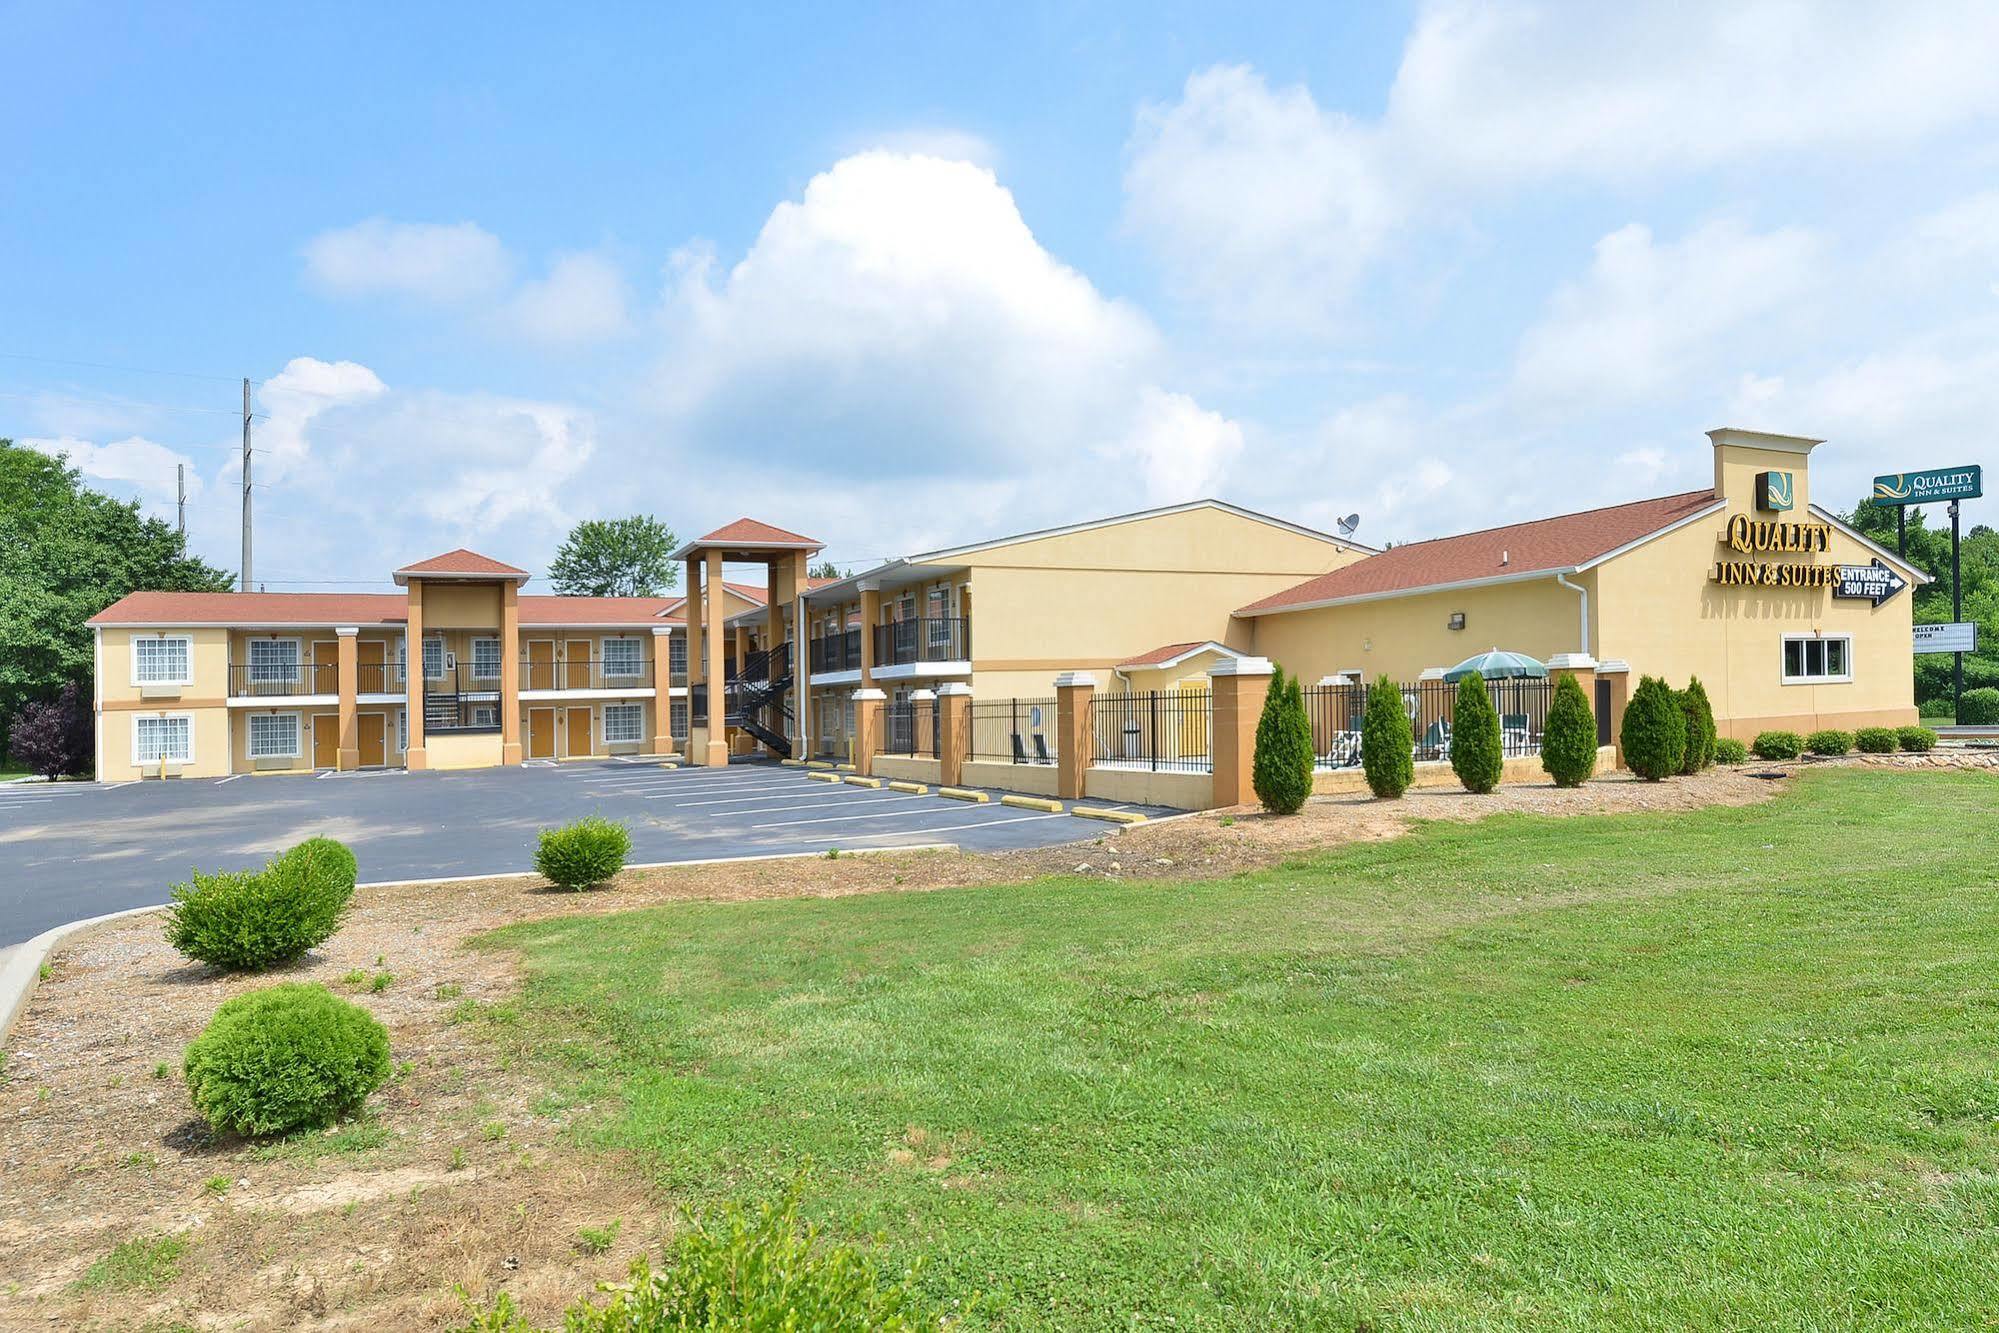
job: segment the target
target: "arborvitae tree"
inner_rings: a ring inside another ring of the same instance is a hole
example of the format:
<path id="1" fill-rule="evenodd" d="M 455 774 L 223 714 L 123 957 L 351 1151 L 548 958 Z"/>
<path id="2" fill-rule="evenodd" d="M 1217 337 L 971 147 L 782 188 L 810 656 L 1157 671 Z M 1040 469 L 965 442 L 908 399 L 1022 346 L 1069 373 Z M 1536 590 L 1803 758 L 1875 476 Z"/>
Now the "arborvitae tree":
<path id="1" fill-rule="evenodd" d="M 1574 675 L 1564 674 L 1557 682 L 1549 708 L 1541 744 L 1542 765 L 1558 787 L 1577 787 L 1593 776 L 1597 755 L 1597 727 L 1589 699 Z"/>
<path id="2" fill-rule="evenodd" d="M 1681 695 L 1682 707 L 1688 723 L 1688 752 L 1682 757 L 1681 772 L 1691 774 L 1714 765 L 1718 734 L 1711 703 L 1698 677 L 1692 677 L 1687 688 Z"/>
<path id="3" fill-rule="evenodd" d="M 1273 813 L 1289 815 L 1300 810 L 1312 791 L 1314 760 L 1311 734 L 1302 694 L 1296 682 L 1279 668 L 1274 674 L 1257 729 L 1252 774 L 1253 787 L 1264 807 Z"/>
<path id="4" fill-rule="evenodd" d="M 1454 772 L 1467 790 L 1477 794 L 1490 794 L 1499 784 L 1503 768 L 1503 757 L 1500 721 L 1482 677 L 1473 674 L 1460 680 L 1452 722 L 1450 757 Z"/>
<path id="5" fill-rule="evenodd" d="M 1378 798 L 1394 799 L 1402 796 L 1413 781 L 1413 732 L 1399 686 L 1385 674 L 1367 691 L 1362 732 L 1362 767 L 1371 791 Z"/>
<path id="6" fill-rule="evenodd" d="M 1686 744 L 1686 719 L 1674 692 L 1661 678 L 1643 676 L 1627 705 L 1620 733 L 1620 741 L 1626 765 L 1643 780 L 1655 782 L 1679 772 Z"/>

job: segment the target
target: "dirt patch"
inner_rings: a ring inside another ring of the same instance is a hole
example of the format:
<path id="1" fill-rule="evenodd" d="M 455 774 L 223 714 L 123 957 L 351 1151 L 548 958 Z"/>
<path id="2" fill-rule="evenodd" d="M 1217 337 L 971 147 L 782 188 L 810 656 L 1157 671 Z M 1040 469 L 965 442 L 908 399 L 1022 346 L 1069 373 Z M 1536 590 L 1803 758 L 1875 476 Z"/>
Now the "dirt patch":
<path id="1" fill-rule="evenodd" d="M 493 1001 L 514 992 L 519 978 L 508 955 L 460 947 L 469 935 L 509 922 L 678 901 L 824 896 L 1008 882 L 1063 872 L 1152 879 L 1232 874 L 1337 843 L 1395 837 L 1415 819 L 1469 820 L 1501 813 L 1585 814 L 1751 804 L 1785 785 L 1751 774 L 1803 765 L 1752 765 L 1655 785 L 1615 775 L 1574 790 L 1512 785 L 1489 797 L 1425 790 L 1394 804 L 1353 797 L 1316 798 L 1294 819 L 1221 811 L 1106 834 L 1091 843 L 1008 853 L 865 855 L 629 872 L 608 892 L 562 896 L 521 878 L 362 890 L 348 925 L 322 949 L 280 977 L 229 978 L 186 963 L 165 946 L 157 917 L 136 917 L 83 934 L 61 951 L 9 1043 L 0 1105 L 0 1327 L 440 1328 L 460 1314 L 457 1286 L 483 1295 L 504 1284 L 535 1318 L 552 1322 L 564 1303 L 623 1272 L 632 1254 L 658 1242 L 671 1201 L 653 1196 L 619 1161 L 575 1148 L 565 1127 L 592 1108 L 547 1105 L 533 1081 L 452 1017 L 464 1000 Z M 319 981 L 356 998 L 389 1026 L 398 1071 L 361 1123 L 273 1148 L 210 1140 L 191 1114 L 178 1066 L 184 1049 L 223 1000 L 276 979 Z M 177 1274 L 151 1290 L 78 1286 L 92 1265 L 120 1242 L 159 1235 L 185 1237 Z M 957 1150 L 917 1127 L 884 1151 L 914 1167 L 943 1170 Z M 609 1252 L 586 1255 L 577 1231 L 622 1223 Z M 1914 756 L 1849 761 L 1935 767 L 1941 760 Z"/>

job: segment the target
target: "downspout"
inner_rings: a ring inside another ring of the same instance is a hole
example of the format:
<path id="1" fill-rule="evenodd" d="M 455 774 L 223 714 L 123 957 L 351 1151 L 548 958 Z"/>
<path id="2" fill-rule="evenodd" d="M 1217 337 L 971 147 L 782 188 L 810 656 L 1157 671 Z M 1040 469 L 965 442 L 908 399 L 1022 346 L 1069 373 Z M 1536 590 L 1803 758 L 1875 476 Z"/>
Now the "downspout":
<path id="1" fill-rule="evenodd" d="M 1585 586 L 1569 582 L 1566 572 L 1558 572 L 1555 577 L 1558 584 L 1578 594 L 1579 598 L 1579 651 L 1586 657 L 1591 656 L 1589 625 L 1589 594 Z"/>

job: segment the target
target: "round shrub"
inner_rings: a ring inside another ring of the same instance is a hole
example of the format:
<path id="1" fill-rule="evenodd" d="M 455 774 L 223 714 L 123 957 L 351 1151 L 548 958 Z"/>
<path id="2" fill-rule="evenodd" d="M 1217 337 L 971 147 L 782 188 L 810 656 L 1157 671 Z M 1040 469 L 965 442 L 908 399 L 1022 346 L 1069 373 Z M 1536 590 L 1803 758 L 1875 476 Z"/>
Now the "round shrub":
<path id="1" fill-rule="evenodd" d="M 1413 731 L 1399 686 L 1385 674 L 1367 691 L 1362 732 L 1362 766 L 1370 790 L 1378 798 L 1394 799 L 1402 796 L 1413 782 Z"/>
<path id="2" fill-rule="evenodd" d="M 1293 815 L 1304 805 L 1312 791 L 1314 758 L 1310 724 L 1297 681 L 1279 668 L 1273 676 L 1258 725 L 1253 756 L 1252 786 L 1265 810 L 1278 814 Z"/>
<path id="3" fill-rule="evenodd" d="M 1759 733 L 1751 743 L 1750 749 L 1758 758 L 1766 760 L 1780 760 L 1795 759 L 1803 753 L 1804 739 L 1795 731 L 1773 730 Z"/>
<path id="4" fill-rule="evenodd" d="M 1548 711 L 1541 749 L 1541 764 L 1558 787 L 1578 787 L 1593 775 L 1597 756 L 1597 727 L 1590 701 L 1574 676 L 1565 674 L 1557 681 Z"/>
<path id="5" fill-rule="evenodd" d="M 1647 781 L 1659 781 L 1680 771 L 1687 737 L 1685 716 L 1676 695 L 1661 678 L 1643 676 L 1628 702 L 1620 731 L 1620 740 L 1625 762 L 1634 774 Z"/>
<path id="6" fill-rule="evenodd" d="M 183 955 L 230 971 L 259 971 L 296 960 L 338 930 L 355 886 L 355 859 L 344 845 L 319 837 L 300 844 L 253 872 L 193 873 L 189 882 L 174 886 L 166 926 L 167 941 Z"/>
<path id="7" fill-rule="evenodd" d="M 1500 721 L 1483 678 L 1474 674 L 1460 680 L 1454 708 L 1450 745 L 1450 759 L 1454 772 L 1467 790 L 1475 794 L 1489 794 L 1499 785 L 1503 770 L 1503 754 Z"/>
<path id="8" fill-rule="evenodd" d="M 1898 748 L 1898 737 L 1895 729 L 1886 727 L 1869 727 L 1859 729 L 1854 735 L 1855 748 L 1864 753 L 1877 754 L 1894 753 Z"/>
<path id="9" fill-rule="evenodd" d="M 1738 739 L 1730 738 L 1718 738 L 1716 744 L 1716 762 L 1726 764 L 1738 764 L 1747 761 L 1749 751 L 1746 745 Z"/>
<path id="10" fill-rule="evenodd" d="M 563 827 L 541 830 L 534 869 L 559 889 L 573 892 L 609 882 L 622 868 L 630 849 L 630 836 L 623 826 L 598 816 L 587 816 Z"/>
<path id="11" fill-rule="evenodd" d="M 1937 732 L 1930 728 L 1918 725 L 1908 725 L 1898 729 L 1896 734 L 1900 749 L 1906 752 L 1925 753 L 1933 749 L 1939 737 Z"/>
<path id="12" fill-rule="evenodd" d="M 225 1002 L 187 1051 L 182 1068 L 195 1109 L 216 1131 L 246 1136 L 265 1135 L 324 1125 L 358 1107 L 391 1073 L 388 1036 L 382 1025 L 365 1010 L 316 984 L 286 983 L 254 991 Z"/>
<path id="13" fill-rule="evenodd" d="M 1836 756 L 1846 754 L 1852 750 L 1854 742 L 1853 734 L 1844 730 L 1822 729 L 1810 733 L 1805 739 L 1804 746 L 1811 754 L 1823 756 Z"/>
<path id="14" fill-rule="evenodd" d="M 1999 725 L 1999 688 L 1986 688 L 1967 689 L 1961 697 L 1956 718 L 1959 725 Z"/>

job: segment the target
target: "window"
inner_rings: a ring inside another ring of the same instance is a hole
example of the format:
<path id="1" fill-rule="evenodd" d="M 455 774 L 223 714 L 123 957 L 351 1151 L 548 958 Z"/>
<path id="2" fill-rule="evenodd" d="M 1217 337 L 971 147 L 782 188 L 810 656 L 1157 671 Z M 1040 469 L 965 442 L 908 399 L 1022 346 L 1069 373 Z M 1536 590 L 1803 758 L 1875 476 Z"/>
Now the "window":
<path id="1" fill-rule="evenodd" d="M 300 678 L 300 645 L 297 639 L 253 639 L 248 641 L 249 678 L 254 683 L 296 683 Z"/>
<path id="2" fill-rule="evenodd" d="M 422 645 L 424 677 L 428 680 L 439 680 L 445 677 L 445 651 L 442 638 L 427 637 Z"/>
<path id="3" fill-rule="evenodd" d="M 134 639 L 134 684 L 191 684 L 191 640 L 185 636 Z"/>
<path id="4" fill-rule="evenodd" d="M 1783 683 L 1843 683 L 1852 681 L 1851 636 L 1787 636 L 1783 642 Z"/>
<path id="5" fill-rule="evenodd" d="M 472 674 L 476 680 L 496 680 L 501 674 L 501 661 L 500 642 L 499 638 L 475 638 L 472 642 Z"/>
<path id="6" fill-rule="evenodd" d="M 949 619 L 949 608 L 950 590 L 948 586 L 930 588 L 928 595 L 928 614 L 929 618 L 928 637 L 929 646 L 934 649 L 948 647 L 951 640 L 952 625 Z"/>
<path id="7" fill-rule="evenodd" d="M 687 641 L 684 633 L 670 635 L 669 652 L 669 675 L 683 675 L 687 674 Z"/>
<path id="8" fill-rule="evenodd" d="M 142 716 L 134 718 L 134 762 L 142 765 L 165 761 L 186 763 L 192 760 L 191 716 L 182 714 L 151 717 Z"/>
<path id="9" fill-rule="evenodd" d="M 689 731 L 689 705 L 685 699 L 673 699 L 669 705 L 670 736 L 686 739 Z"/>
<path id="10" fill-rule="evenodd" d="M 636 677 L 642 674 L 642 653 L 640 640 L 635 639 L 605 639 L 602 644 L 603 673 L 607 677 Z"/>
<path id="11" fill-rule="evenodd" d="M 397 748 L 399 752 L 407 752 L 409 745 L 409 714 L 407 708 L 397 711 Z"/>
<path id="12" fill-rule="evenodd" d="M 497 727 L 499 723 L 497 705 L 474 705 L 470 711 L 470 725 L 476 727 Z"/>
<path id="13" fill-rule="evenodd" d="M 273 714 L 251 714 L 248 720 L 249 755 L 252 759 L 281 757 L 298 758 L 300 751 L 300 719 L 298 713 L 277 713 Z"/>
<path id="14" fill-rule="evenodd" d="M 604 740 L 608 743 L 643 741 L 644 737 L 643 718 L 643 707 L 640 703 L 606 704 L 603 709 L 603 726 Z"/>

